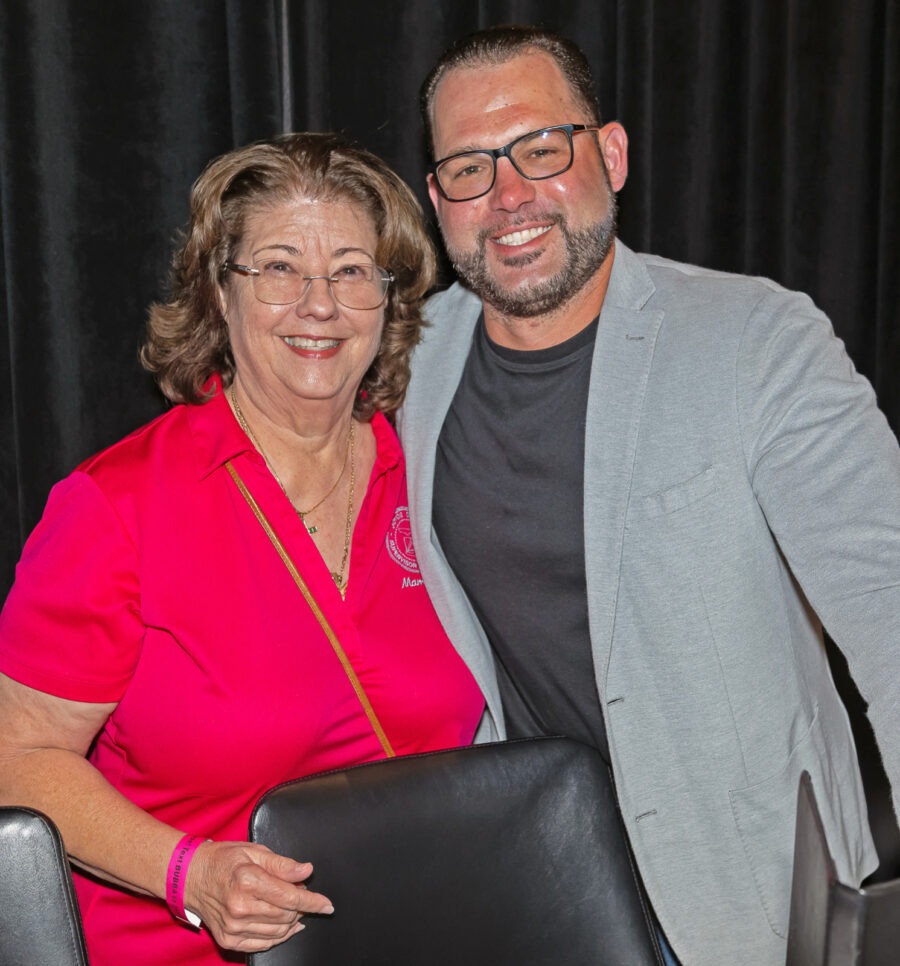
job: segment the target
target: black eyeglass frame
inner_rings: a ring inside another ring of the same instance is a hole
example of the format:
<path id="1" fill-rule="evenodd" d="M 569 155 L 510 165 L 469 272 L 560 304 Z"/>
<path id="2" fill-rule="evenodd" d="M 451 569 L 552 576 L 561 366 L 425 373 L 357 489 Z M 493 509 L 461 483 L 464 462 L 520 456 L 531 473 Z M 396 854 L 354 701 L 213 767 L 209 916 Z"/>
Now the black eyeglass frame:
<path id="1" fill-rule="evenodd" d="M 380 307 L 387 297 L 391 283 L 396 281 L 395 275 L 391 272 L 372 262 L 384 284 L 384 290 L 378 303 L 368 308 L 363 308 L 347 305 L 340 297 L 340 279 L 333 276 L 325 275 L 300 276 L 300 280 L 306 280 L 307 284 L 297 298 L 287 302 L 267 302 L 258 296 L 255 284 L 253 287 L 254 297 L 263 304 L 282 305 L 289 305 L 294 304 L 304 298 L 309 289 L 312 280 L 323 279 L 327 281 L 329 290 L 333 298 L 344 307 L 360 311 L 368 311 Z M 222 265 L 222 271 L 231 271 L 251 279 L 261 277 L 261 271 L 254 267 L 226 260 Z"/>
<path id="2" fill-rule="evenodd" d="M 574 152 L 573 135 L 587 131 L 598 131 L 602 128 L 597 125 L 569 124 L 552 125 L 523 134 L 497 149 L 484 148 L 458 152 L 435 161 L 426 168 L 433 175 L 439 192 L 449 202 L 462 202 L 474 200 L 489 193 L 495 185 L 498 159 L 507 157 L 518 174 L 527 180 L 545 180 L 561 175 L 570 169 L 574 162 Z M 511 154 L 512 149 L 520 142 L 551 131 L 563 131 L 567 137 L 570 155 L 568 163 L 561 169 L 549 174 L 533 177 L 522 171 Z M 492 178 L 488 187 L 477 194 L 463 198 L 453 198 L 448 195 L 441 183 L 438 169 L 447 162 L 470 155 L 486 155 L 491 157 L 493 166 Z"/>

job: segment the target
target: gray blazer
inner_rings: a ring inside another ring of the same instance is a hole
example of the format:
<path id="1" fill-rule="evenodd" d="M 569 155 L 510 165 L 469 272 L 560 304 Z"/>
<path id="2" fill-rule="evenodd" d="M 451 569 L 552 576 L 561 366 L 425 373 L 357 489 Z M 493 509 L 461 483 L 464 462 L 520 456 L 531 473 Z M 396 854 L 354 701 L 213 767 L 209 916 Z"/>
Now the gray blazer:
<path id="1" fill-rule="evenodd" d="M 784 963 L 798 778 L 804 768 L 811 773 L 841 878 L 855 884 L 876 866 L 852 734 L 825 661 L 821 623 L 841 647 L 863 694 L 891 782 L 900 773 L 900 673 L 897 650 L 900 622 L 900 451 L 867 382 L 858 375 L 826 318 L 807 298 L 763 279 L 731 276 L 632 252 L 619 242 L 594 350 L 586 432 L 584 514 L 587 590 L 594 665 L 623 815 L 648 894 L 673 947 L 687 966 L 779 966 Z M 431 508 L 436 442 L 463 368 L 481 307 L 476 296 L 456 285 L 429 301 L 430 325 L 414 355 L 412 381 L 399 424 L 406 454 L 413 533 L 421 571 L 446 629 L 485 692 L 488 709 L 480 737 L 503 736 L 502 716 L 489 645 L 432 532 Z"/>

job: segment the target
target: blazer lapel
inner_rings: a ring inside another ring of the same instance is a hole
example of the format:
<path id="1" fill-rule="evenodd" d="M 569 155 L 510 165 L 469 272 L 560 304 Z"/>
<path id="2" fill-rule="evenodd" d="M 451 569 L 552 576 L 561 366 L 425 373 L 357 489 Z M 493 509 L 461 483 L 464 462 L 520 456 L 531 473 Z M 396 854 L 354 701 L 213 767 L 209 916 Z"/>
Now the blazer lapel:
<path id="1" fill-rule="evenodd" d="M 644 308 L 655 288 L 640 259 L 622 243 L 617 241 L 614 265 L 599 324 L 593 359 L 586 425 L 584 495 L 585 557 L 589 620 L 596 676 L 601 695 L 605 693 L 604 685 L 611 651 L 625 523 L 642 409 L 656 340 L 665 313 Z"/>
<path id="2" fill-rule="evenodd" d="M 425 312 L 430 322 L 413 354 L 412 374 L 405 403 L 398 420 L 398 428 L 407 463 L 408 491 L 413 523 L 413 537 L 416 548 L 424 548 L 432 542 L 433 486 L 438 438 L 460 380 L 471 347 L 472 337 L 481 309 L 478 298 L 457 284 L 446 292 L 430 300 Z"/>
<path id="3" fill-rule="evenodd" d="M 412 377 L 404 406 L 398 420 L 398 427 L 406 456 L 408 491 L 413 539 L 420 568 L 436 611 L 446 631 L 478 682 L 485 696 L 490 715 L 483 722 L 476 737 L 485 741 L 504 737 L 503 719 L 491 652 L 486 638 L 460 586 L 452 575 L 432 528 L 433 487 L 437 442 L 464 368 L 481 308 L 478 298 L 456 285 L 429 302 L 426 313 L 431 321 L 414 353 Z"/>

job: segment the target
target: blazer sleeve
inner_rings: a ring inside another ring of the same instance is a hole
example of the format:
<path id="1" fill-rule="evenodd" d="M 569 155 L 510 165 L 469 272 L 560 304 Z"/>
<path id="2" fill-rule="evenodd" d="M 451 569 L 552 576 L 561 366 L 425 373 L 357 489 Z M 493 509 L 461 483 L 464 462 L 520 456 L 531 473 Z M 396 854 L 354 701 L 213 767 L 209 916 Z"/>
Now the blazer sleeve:
<path id="1" fill-rule="evenodd" d="M 868 712 L 891 783 L 900 789 L 900 489 L 900 449 L 867 380 L 858 374 L 826 317 L 803 294 L 773 291 L 762 298 L 746 323 L 736 366 L 736 395 L 743 447 L 754 492 L 780 549 L 824 627 L 847 658 L 854 679 L 869 708 Z"/>

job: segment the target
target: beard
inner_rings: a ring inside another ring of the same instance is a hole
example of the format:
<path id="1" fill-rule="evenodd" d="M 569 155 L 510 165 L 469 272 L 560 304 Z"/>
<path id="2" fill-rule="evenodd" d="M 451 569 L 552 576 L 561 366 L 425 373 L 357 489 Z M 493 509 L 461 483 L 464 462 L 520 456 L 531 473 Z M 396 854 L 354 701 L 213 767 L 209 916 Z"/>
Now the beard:
<path id="1" fill-rule="evenodd" d="M 578 230 L 571 230 L 564 214 L 555 214 L 546 219 L 559 228 L 565 247 L 564 263 L 560 271 L 548 278 L 513 289 L 501 286 L 488 268 L 486 254 L 490 231 L 486 229 L 479 232 L 475 249 L 466 253 L 445 243 L 451 263 L 464 284 L 500 314 L 513 318 L 533 318 L 559 309 L 585 286 L 597 272 L 611 250 L 616 235 L 617 223 L 616 196 L 609 190 L 607 213 L 601 220 Z M 540 258 L 541 252 L 503 258 L 503 264 L 510 267 L 524 267 Z"/>

